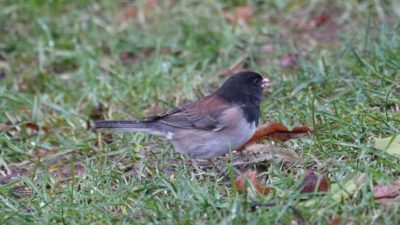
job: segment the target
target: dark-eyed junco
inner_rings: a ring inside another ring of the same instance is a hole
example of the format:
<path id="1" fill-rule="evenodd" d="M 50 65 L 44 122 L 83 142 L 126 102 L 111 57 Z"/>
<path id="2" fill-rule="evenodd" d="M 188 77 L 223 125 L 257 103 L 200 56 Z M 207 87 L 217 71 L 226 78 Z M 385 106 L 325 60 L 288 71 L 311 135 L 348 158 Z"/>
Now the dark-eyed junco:
<path id="1" fill-rule="evenodd" d="M 186 153 L 192 158 L 198 158 L 207 159 L 226 154 L 230 150 L 235 150 L 248 141 L 254 133 L 259 120 L 260 106 L 264 88 L 269 85 L 269 80 L 254 72 L 240 72 L 229 77 L 221 87 L 215 92 L 192 103 L 181 106 L 166 112 L 157 116 L 146 118 L 142 120 L 124 121 L 95 121 L 95 130 L 102 129 L 113 129 L 118 131 L 131 132 L 144 132 L 165 138 L 171 142 L 177 152 Z"/>

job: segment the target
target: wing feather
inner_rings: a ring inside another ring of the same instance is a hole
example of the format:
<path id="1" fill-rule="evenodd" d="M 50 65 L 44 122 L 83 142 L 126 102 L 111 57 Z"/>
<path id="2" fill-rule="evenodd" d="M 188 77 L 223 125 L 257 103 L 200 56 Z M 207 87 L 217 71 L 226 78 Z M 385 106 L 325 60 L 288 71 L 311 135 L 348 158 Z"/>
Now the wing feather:
<path id="1" fill-rule="evenodd" d="M 185 105 L 174 109 L 170 111 L 153 118 L 151 119 L 158 122 L 175 127 L 187 129 L 217 130 L 224 128 L 226 125 L 225 120 L 221 120 L 221 116 L 225 111 L 231 109 L 230 104 L 219 98 L 216 98 L 216 96 L 211 95 L 191 104 Z"/>

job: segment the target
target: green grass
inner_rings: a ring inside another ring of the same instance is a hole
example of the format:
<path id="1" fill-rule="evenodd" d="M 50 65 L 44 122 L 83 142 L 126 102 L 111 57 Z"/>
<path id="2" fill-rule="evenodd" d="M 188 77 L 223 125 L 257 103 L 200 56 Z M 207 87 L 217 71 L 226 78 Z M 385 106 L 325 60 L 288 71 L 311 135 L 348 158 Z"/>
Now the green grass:
<path id="1" fill-rule="evenodd" d="M 338 216 L 362 224 L 400 224 L 399 205 L 383 206 L 375 203 L 370 189 L 378 181 L 390 182 L 400 177 L 400 159 L 373 148 L 374 138 L 400 134 L 400 113 L 394 109 L 400 102 L 400 4 L 395 1 L 331 1 L 327 4 L 322 1 L 248 1 L 255 11 L 252 20 L 244 24 L 229 24 L 220 14 L 247 1 L 161 1 L 155 8 L 147 9 L 144 0 L 133 3 L 140 9 L 139 18 L 121 22 L 127 4 L 110 1 L 18 0 L 0 0 L 0 53 L 5 59 L 0 68 L 5 77 L 0 79 L 0 168 L 3 173 L 19 171 L 23 176 L 13 176 L 11 182 L 0 175 L 0 224 L 57 223 L 80 224 L 289 224 L 300 219 L 289 207 L 293 205 L 310 224 L 328 224 L 330 219 Z M 187 165 L 185 157 L 176 154 L 167 142 L 141 134 L 113 134 L 111 142 L 97 145 L 97 136 L 88 130 L 87 122 L 96 117 L 119 119 L 139 118 L 152 113 L 156 107 L 166 110 L 186 100 L 192 100 L 213 90 L 225 80 L 217 73 L 245 55 L 251 56 L 247 68 L 269 76 L 272 86 L 262 106 L 262 122 L 277 121 L 287 125 L 307 124 L 318 130 L 312 137 L 280 144 L 295 151 L 304 159 L 291 167 L 273 162 L 257 166 L 267 178 L 267 185 L 273 189 L 272 195 L 238 194 L 229 177 L 221 176 L 213 169 L 200 172 Z M 327 174 L 332 182 L 341 185 L 361 173 L 366 173 L 366 184 L 354 195 L 339 202 L 331 202 L 332 193 L 312 198 L 316 201 L 312 206 L 305 206 L 297 189 L 308 166 Z M 281 67 L 279 58 L 289 54 L 298 54 L 298 65 L 291 69 Z M 329 21 L 320 27 L 313 27 L 310 21 L 324 13 L 328 14 Z M 252 209 L 251 203 L 275 201 L 276 205 Z M 28 121 L 39 126 L 40 130 L 27 128 Z M 121 53 L 129 53 L 130 57 L 121 60 Z M 40 154 L 52 153 L 43 158 L 36 157 Z M 18 192 L 22 189 L 29 190 L 26 194 Z"/>

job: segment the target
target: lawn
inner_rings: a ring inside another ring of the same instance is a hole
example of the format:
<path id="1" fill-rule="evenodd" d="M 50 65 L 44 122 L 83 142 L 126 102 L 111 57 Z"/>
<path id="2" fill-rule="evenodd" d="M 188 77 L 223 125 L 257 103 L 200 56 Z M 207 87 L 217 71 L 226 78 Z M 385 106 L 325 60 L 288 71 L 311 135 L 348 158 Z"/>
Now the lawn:
<path id="1" fill-rule="evenodd" d="M 393 182 L 400 178 L 400 156 L 375 147 L 376 140 L 400 135 L 400 3 L 395 0 L 390 1 L 256 0 L 215 1 L 141 0 L 134 1 L 0 0 L 0 224 L 150 224 L 400 224 L 399 187 L 392 203 L 379 202 L 373 188 Z M 169 142 L 140 133 L 93 133 L 90 128 L 94 119 L 134 119 L 156 114 L 187 101 L 194 100 L 215 90 L 231 73 L 240 70 L 253 70 L 269 77 L 271 84 L 261 108 L 261 124 L 276 121 L 290 127 L 301 124 L 312 127 L 315 131 L 309 136 L 285 142 L 265 140 L 264 145 L 280 147 L 296 153 L 299 159 L 291 163 L 269 160 L 238 167 L 220 159 L 223 169 L 214 167 L 194 168 L 185 156 L 175 153 Z M 326 177 L 332 185 L 327 193 L 300 193 L 299 187 L 309 169 Z M 259 180 L 271 193 L 261 194 L 249 185 L 246 192 L 238 190 L 234 180 L 239 172 L 249 168 L 257 170 Z"/>

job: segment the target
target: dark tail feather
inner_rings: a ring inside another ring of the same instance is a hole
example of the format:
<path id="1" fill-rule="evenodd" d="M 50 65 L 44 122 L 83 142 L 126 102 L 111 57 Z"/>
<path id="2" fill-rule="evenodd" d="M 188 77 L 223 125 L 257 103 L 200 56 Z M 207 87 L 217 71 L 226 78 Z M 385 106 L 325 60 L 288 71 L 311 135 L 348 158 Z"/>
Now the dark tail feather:
<path id="1" fill-rule="evenodd" d="M 126 132 L 133 131 L 144 131 L 148 129 L 148 124 L 142 121 L 137 120 L 133 121 L 128 121 L 108 120 L 104 120 L 102 121 L 95 121 L 94 127 L 93 128 L 95 131 L 101 129 L 113 129 L 119 131 L 128 131 Z"/>

